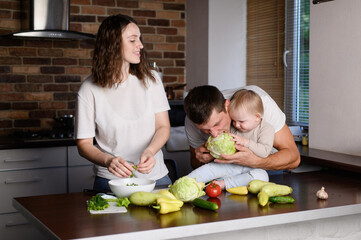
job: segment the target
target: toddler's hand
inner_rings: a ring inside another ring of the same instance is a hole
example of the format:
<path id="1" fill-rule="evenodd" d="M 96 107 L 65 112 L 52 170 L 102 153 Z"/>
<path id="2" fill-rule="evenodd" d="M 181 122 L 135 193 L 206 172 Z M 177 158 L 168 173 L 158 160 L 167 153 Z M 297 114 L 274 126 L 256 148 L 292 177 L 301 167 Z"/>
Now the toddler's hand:
<path id="1" fill-rule="evenodd" d="M 233 141 L 235 141 L 235 143 L 242 146 L 246 146 L 248 144 L 249 140 L 250 139 L 244 138 L 244 137 L 233 134 L 230 135 L 233 137 Z"/>

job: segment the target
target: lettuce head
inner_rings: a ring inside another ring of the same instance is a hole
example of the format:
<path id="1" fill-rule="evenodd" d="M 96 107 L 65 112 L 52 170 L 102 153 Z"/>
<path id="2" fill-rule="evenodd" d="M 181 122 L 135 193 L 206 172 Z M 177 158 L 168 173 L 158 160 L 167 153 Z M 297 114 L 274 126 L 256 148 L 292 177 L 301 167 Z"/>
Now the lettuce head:
<path id="1" fill-rule="evenodd" d="M 218 159 L 222 159 L 221 154 L 227 155 L 231 155 L 235 153 L 236 152 L 235 143 L 236 142 L 232 141 L 233 137 L 227 133 L 225 132 L 224 132 L 215 137 L 210 136 L 208 139 L 206 143 L 206 147 L 210 152 L 210 153 L 214 158 Z"/>
<path id="2" fill-rule="evenodd" d="M 199 197 L 205 195 L 205 193 L 203 190 L 205 186 L 205 183 L 201 182 L 197 182 L 196 179 L 188 177 L 189 176 L 185 176 L 181 178 L 180 178 L 173 183 L 170 187 L 169 191 L 179 200 L 183 201 L 184 202 L 190 202 Z"/>

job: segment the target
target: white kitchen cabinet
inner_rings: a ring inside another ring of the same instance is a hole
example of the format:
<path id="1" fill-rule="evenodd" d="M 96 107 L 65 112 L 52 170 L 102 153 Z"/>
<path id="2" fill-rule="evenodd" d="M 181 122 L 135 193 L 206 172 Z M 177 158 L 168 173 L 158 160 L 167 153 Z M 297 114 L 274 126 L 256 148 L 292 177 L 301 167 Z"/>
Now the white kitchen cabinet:
<path id="1" fill-rule="evenodd" d="M 76 146 L 68 146 L 68 192 L 81 192 L 85 189 L 92 189 L 95 177 L 93 169 L 93 164 L 89 161 L 79 155 L 78 151 Z"/>
<path id="2" fill-rule="evenodd" d="M 0 214 L 0 239 L 13 240 L 26 240 L 30 239 L 43 240 L 47 240 L 46 235 L 40 232 L 37 228 L 32 225 L 24 218 L 22 214 L 18 213 L 9 213 L 7 214 Z"/>
<path id="3" fill-rule="evenodd" d="M 12 205 L 12 198 L 17 197 L 30 196 L 63 193 L 66 193 L 67 189 L 66 180 L 66 167 L 60 167 L 58 168 L 32 169 L 26 170 L 12 171 L 0 172 L 0 188 L 1 190 L 0 213 L 4 213 L 16 211 Z"/>
<path id="4" fill-rule="evenodd" d="M 0 189 L 1 193 L 0 198 L 0 239 L 45 239 L 39 231 L 33 226 L 28 223 L 21 214 L 17 213 L 15 208 L 12 205 L 13 198 L 18 197 L 63 193 L 67 193 L 67 146 L 61 147 L 12 149 L 0 150 Z"/>
<path id="5" fill-rule="evenodd" d="M 62 167 L 66 166 L 67 154 L 65 145 L 64 147 L 35 148 L 23 149 L 14 149 L 0 150 L 0 172 L 7 171 L 19 170 L 24 169 L 45 168 L 50 167 Z"/>

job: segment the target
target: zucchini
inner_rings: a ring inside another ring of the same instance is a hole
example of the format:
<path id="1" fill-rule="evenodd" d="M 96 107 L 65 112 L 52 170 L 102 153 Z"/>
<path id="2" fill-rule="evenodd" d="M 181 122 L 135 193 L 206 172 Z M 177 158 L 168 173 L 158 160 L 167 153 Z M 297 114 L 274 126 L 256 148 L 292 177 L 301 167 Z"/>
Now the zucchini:
<path id="1" fill-rule="evenodd" d="M 218 209 L 218 205 L 215 203 L 208 201 L 205 200 L 200 198 L 197 198 L 193 200 L 193 204 L 194 206 L 206 209 L 215 211 L 216 210 Z"/>
<path id="2" fill-rule="evenodd" d="M 269 196 L 266 192 L 260 191 L 262 192 L 259 192 L 257 196 L 259 201 L 259 203 L 262 207 L 266 206 L 268 202 L 270 197 Z"/>
<path id="3" fill-rule="evenodd" d="M 273 196 L 275 197 L 270 197 L 269 200 L 270 202 L 277 203 L 293 203 L 295 200 L 290 196 Z"/>
<path id="4" fill-rule="evenodd" d="M 133 205 L 140 206 L 148 206 L 152 205 L 156 202 L 157 198 L 164 197 L 165 197 L 164 195 L 150 192 L 146 192 L 140 191 L 139 192 L 135 192 L 129 196 L 129 200 Z"/>
<path id="5" fill-rule="evenodd" d="M 261 190 L 263 186 L 270 184 L 275 184 L 275 183 L 263 181 L 261 180 L 256 179 L 251 181 L 250 181 L 247 186 L 248 191 L 253 194 L 258 194 Z"/>
<path id="6" fill-rule="evenodd" d="M 283 196 L 291 194 L 293 190 L 291 187 L 285 185 L 275 184 L 267 184 L 261 188 L 261 192 L 263 192 L 267 193 L 270 197 L 277 196 Z"/>

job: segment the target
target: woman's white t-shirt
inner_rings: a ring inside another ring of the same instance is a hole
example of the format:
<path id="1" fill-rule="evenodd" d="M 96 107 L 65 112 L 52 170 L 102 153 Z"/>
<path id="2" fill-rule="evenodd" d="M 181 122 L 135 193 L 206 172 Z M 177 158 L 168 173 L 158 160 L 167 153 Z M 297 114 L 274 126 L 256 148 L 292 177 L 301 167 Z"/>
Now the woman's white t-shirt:
<path id="1" fill-rule="evenodd" d="M 167 111 L 170 109 L 163 85 L 157 73 L 153 72 L 157 82 L 148 81 L 147 88 L 135 75 L 130 75 L 127 80 L 117 86 L 110 88 L 103 88 L 95 84 L 90 76 L 83 82 L 79 90 L 77 100 L 76 131 L 76 139 L 95 138 L 98 148 L 102 151 L 110 154 L 114 156 L 118 156 L 135 165 L 139 163 L 141 154 L 150 143 L 155 132 L 155 114 L 161 112 Z M 156 180 L 165 176 L 168 172 L 167 168 L 164 163 L 163 154 L 161 150 L 155 154 L 156 164 L 153 169 L 149 174 L 144 174 L 134 171 L 134 175 L 139 178 L 145 178 Z M 95 171 L 98 176 L 109 179 L 116 179 L 118 177 L 109 172 L 107 168 L 95 165 Z"/>
<path id="2" fill-rule="evenodd" d="M 262 89 L 254 85 L 249 85 L 251 86 L 246 86 L 239 88 L 223 90 L 222 93 L 226 99 L 230 99 L 233 94 L 237 91 L 241 89 L 245 89 L 252 90 L 258 94 L 261 98 L 263 103 L 264 108 L 264 112 L 263 119 L 271 125 L 275 130 L 277 132 L 282 129 L 285 124 L 286 119 L 285 115 L 274 100 Z M 195 124 L 186 117 L 185 121 L 185 125 L 186 133 L 189 145 L 194 148 L 197 148 L 202 145 L 208 140 L 209 134 L 204 133 L 198 128 L 197 128 Z"/>

